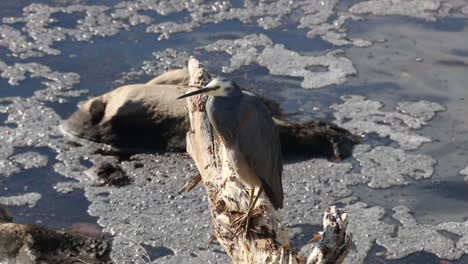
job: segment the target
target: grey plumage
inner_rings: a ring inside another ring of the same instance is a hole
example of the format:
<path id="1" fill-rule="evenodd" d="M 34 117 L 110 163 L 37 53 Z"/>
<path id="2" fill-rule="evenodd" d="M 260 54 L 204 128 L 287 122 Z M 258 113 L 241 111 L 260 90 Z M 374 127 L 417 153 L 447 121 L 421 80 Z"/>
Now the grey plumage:
<path id="1" fill-rule="evenodd" d="M 209 119 L 215 130 L 225 143 L 229 152 L 238 152 L 241 156 L 231 159 L 233 166 L 242 167 L 244 162 L 252 169 L 254 174 L 260 179 L 266 194 L 275 209 L 282 208 L 283 204 L 282 173 L 282 159 L 279 138 L 270 114 L 259 98 L 248 92 L 241 92 L 240 96 L 230 97 L 209 97 L 207 104 L 207 111 Z M 232 157 L 236 153 L 228 153 Z"/>
<path id="2" fill-rule="evenodd" d="M 228 155 L 232 166 L 243 182 L 253 189 L 262 187 L 275 209 L 283 207 L 282 169 L 283 165 L 279 136 L 268 109 L 258 97 L 251 93 L 240 89 L 234 82 L 221 78 L 217 78 L 210 82 L 206 88 L 184 95 L 184 97 L 205 92 L 210 96 L 207 102 L 206 109 L 211 124 L 227 148 Z"/>

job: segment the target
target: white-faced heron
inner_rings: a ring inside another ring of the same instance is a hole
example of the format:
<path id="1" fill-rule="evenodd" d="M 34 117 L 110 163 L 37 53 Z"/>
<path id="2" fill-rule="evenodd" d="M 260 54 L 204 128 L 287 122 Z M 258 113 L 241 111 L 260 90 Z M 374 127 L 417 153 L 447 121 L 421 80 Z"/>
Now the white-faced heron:
<path id="1" fill-rule="evenodd" d="M 211 124 L 227 148 L 228 157 L 231 165 L 243 183 L 250 187 L 249 204 L 249 211 L 243 216 L 233 222 L 240 227 L 248 229 L 250 217 L 259 196 L 264 191 L 275 209 L 283 208 L 283 198 L 282 175 L 283 164 L 279 136 L 268 109 L 258 97 L 251 93 L 243 90 L 234 82 L 223 78 L 214 78 L 206 87 L 179 97 L 183 98 L 198 94 L 204 93 L 210 96 L 206 104 L 206 110 Z M 254 190 L 258 190 L 256 197 Z"/>

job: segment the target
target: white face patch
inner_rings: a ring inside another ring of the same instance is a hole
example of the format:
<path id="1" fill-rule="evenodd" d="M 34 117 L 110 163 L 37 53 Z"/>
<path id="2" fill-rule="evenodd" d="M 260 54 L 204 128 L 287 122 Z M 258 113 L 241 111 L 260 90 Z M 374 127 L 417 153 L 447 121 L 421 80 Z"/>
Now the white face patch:
<path id="1" fill-rule="evenodd" d="M 215 90 L 210 92 L 210 95 L 213 96 L 224 96 L 225 94 L 225 90 L 223 88 L 219 88 Z"/>
<path id="2" fill-rule="evenodd" d="M 211 82 L 210 81 L 206 87 L 211 88 L 219 87 L 219 88 L 213 91 L 208 92 L 207 94 L 213 96 L 224 96 L 226 95 L 225 88 L 224 90 L 225 83 L 217 79 L 213 79 Z"/>
<path id="3" fill-rule="evenodd" d="M 208 87 L 215 87 L 219 85 L 222 85 L 222 82 L 218 79 L 216 78 L 212 80 L 205 86 Z"/>

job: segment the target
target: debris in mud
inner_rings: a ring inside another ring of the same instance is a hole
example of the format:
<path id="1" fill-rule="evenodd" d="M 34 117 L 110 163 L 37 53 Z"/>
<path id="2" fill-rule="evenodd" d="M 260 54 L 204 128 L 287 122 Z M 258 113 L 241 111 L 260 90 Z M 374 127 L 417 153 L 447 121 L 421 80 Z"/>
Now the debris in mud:
<path id="1" fill-rule="evenodd" d="M 41 194 L 32 192 L 33 193 L 28 193 L 21 195 L 5 197 L 0 197 L 0 205 L 13 206 L 20 206 L 27 205 L 30 207 L 35 207 L 38 201 L 42 198 Z"/>
<path id="2" fill-rule="evenodd" d="M 75 263 L 79 262 L 84 263 L 95 264 L 110 263 L 109 253 L 111 246 L 111 242 L 107 239 L 95 237 L 89 237 L 78 233 L 61 231 L 56 231 L 36 226 L 11 223 L 0 223 L 0 262 L 5 263 Z"/>
<path id="3" fill-rule="evenodd" d="M 280 134 L 280 139 L 282 143 L 282 151 L 285 153 L 291 153 L 295 155 L 300 155 L 320 157 L 324 157 L 328 159 L 332 159 L 341 160 L 352 155 L 353 145 L 360 143 L 360 138 L 352 134 L 348 131 L 333 124 L 319 121 L 311 121 L 303 123 L 298 123 L 288 122 L 278 119 L 274 119 Z"/>

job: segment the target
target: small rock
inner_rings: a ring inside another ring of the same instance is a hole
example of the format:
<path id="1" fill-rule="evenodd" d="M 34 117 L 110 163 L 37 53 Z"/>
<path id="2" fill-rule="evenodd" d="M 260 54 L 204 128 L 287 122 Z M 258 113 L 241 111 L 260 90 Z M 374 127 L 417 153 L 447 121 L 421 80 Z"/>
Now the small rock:
<path id="1" fill-rule="evenodd" d="M 113 163 L 104 161 L 96 164 L 91 168 L 84 172 L 89 177 L 94 181 L 94 185 L 99 186 L 112 186 L 121 187 L 130 184 L 131 180 L 125 173 L 117 162 Z"/>
<path id="2" fill-rule="evenodd" d="M 0 223 L 5 222 L 11 222 L 13 219 L 12 215 L 8 212 L 6 208 L 0 205 Z"/>

